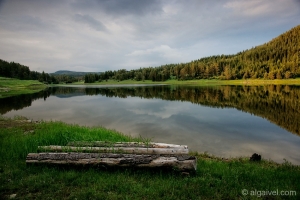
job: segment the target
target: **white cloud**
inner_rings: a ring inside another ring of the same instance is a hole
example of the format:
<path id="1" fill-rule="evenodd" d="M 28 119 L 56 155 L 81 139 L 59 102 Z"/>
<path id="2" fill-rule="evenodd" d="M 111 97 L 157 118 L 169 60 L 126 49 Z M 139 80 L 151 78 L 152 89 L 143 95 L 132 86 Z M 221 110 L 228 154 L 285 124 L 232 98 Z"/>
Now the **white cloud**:
<path id="1" fill-rule="evenodd" d="M 263 0 L 242 0 L 240 1 L 234 0 L 228 2 L 224 4 L 224 7 L 227 8 L 232 9 L 236 14 L 243 15 L 251 17 L 256 17 L 272 15 L 284 15 L 289 14 L 294 12 L 295 10 L 299 5 L 295 5 L 298 3 L 293 0 L 284 0 L 286 1 L 278 0 L 267 1 Z"/>
<path id="2" fill-rule="evenodd" d="M 163 119 L 167 119 L 174 115 L 176 115 L 184 113 L 188 113 L 192 110 L 190 108 L 191 104 L 191 103 L 188 102 L 184 103 L 180 103 L 180 106 L 175 106 L 173 105 L 178 103 L 174 101 L 171 105 L 168 101 L 163 101 L 155 99 L 143 99 L 143 101 L 141 101 L 139 97 L 133 97 L 135 98 L 130 97 L 126 102 L 125 110 L 130 112 L 127 113 L 133 113 L 139 115 L 141 115 L 141 118 L 149 116 L 154 116 L 156 117 L 152 119 L 158 120 Z"/>
<path id="3" fill-rule="evenodd" d="M 161 45 L 150 49 L 140 50 L 136 50 L 129 54 L 126 55 L 129 56 L 138 56 L 136 57 L 143 56 L 153 55 L 155 54 L 160 57 L 165 58 L 170 60 L 174 59 L 175 60 L 180 59 L 181 55 L 179 50 L 175 49 L 172 48 L 167 45 Z"/>
<path id="4" fill-rule="evenodd" d="M 226 8 L 230 8 L 234 11 L 243 14 L 253 16 L 264 14 L 269 11 L 268 2 L 263 0 L 238 1 L 234 0 L 236 1 L 231 1 L 226 3 L 224 6 Z"/>

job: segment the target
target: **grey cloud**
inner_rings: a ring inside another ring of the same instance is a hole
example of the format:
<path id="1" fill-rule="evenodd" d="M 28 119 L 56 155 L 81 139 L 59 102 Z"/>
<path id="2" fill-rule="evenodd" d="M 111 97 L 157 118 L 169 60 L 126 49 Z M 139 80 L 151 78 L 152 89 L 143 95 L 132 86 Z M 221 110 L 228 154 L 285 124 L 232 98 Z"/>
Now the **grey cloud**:
<path id="1" fill-rule="evenodd" d="M 129 14 L 144 15 L 148 13 L 160 13 L 162 10 L 160 1 L 154 0 L 143 1 L 139 0 L 122 0 L 114 1 L 106 0 L 108 1 L 104 1 L 103 0 L 105 9 L 108 13 L 121 14 Z"/>
<path id="2" fill-rule="evenodd" d="M 78 22 L 80 22 L 88 25 L 92 28 L 98 31 L 105 31 L 107 30 L 104 24 L 90 16 L 91 15 L 86 15 L 76 14 L 74 17 L 74 19 Z"/>
<path id="3" fill-rule="evenodd" d="M 2 7 L 2 6 L 5 0 L 0 0 L 0 12 Z"/>
<path id="4" fill-rule="evenodd" d="M 217 0 L 213 1 L 199 0 L 99 0 L 61 0 L 57 1 L 41 0 L 0 0 L 0 58 L 5 60 L 19 62 L 28 66 L 33 70 L 51 72 L 61 69 L 92 71 L 116 70 L 122 68 L 131 69 L 173 63 L 188 62 L 206 56 L 218 54 L 231 54 L 264 43 L 295 26 L 299 24 L 300 13 L 299 0 L 279 0 L 269 1 L 257 0 L 253 2 L 263 2 L 264 8 L 250 9 L 248 0 Z M 256 10 L 256 15 L 252 14 Z"/>
<path id="5" fill-rule="evenodd" d="M 51 32 L 55 30 L 55 27 L 50 21 L 44 20 L 37 16 L 23 15 L 24 16 L 19 16 L 15 18 L 15 23 L 11 25 L 13 25 L 15 29 L 20 30 L 29 31 L 33 31 L 46 32 L 51 31 Z"/>
<path id="6" fill-rule="evenodd" d="M 157 0 L 103 0 L 90 0 L 88 1 L 75 1 L 72 5 L 74 8 L 82 10 L 82 9 L 87 10 L 85 9 L 94 10 L 100 10 L 112 16 L 129 15 L 138 15 L 142 16 L 147 14 L 150 13 L 158 13 L 162 12 L 161 3 L 162 5 L 161 1 Z"/>

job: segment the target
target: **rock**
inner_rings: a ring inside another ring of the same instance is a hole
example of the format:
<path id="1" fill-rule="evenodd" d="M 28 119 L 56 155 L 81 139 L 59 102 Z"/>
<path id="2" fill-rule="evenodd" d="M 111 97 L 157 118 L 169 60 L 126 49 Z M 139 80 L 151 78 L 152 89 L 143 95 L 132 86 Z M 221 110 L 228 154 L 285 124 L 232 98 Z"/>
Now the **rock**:
<path id="1" fill-rule="evenodd" d="M 231 161 L 227 158 L 222 158 L 222 161 L 224 162 L 228 162 Z"/>
<path id="2" fill-rule="evenodd" d="M 250 157 L 250 161 L 261 161 L 261 155 L 260 155 L 256 153 L 255 153 Z"/>
<path id="3" fill-rule="evenodd" d="M 190 176 L 190 173 L 186 172 L 182 172 L 181 175 L 184 176 Z"/>
<path id="4" fill-rule="evenodd" d="M 15 198 L 17 194 L 11 194 L 9 197 L 9 199 L 14 199 Z"/>
<path id="5" fill-rule="evenodd" d="M 34 133 L 34 130 L 32 130 L 24 132 L 24 135 L 32 133 Z"/>

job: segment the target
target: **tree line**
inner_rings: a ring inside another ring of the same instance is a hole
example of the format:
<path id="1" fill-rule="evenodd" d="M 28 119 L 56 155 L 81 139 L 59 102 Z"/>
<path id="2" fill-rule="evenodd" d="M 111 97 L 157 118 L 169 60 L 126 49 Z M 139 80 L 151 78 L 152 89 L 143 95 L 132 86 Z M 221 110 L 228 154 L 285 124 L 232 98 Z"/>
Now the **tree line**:
<path id="1" fill-rule="evenodd" d="M 63 75 L 54 75 L 46 73 L 44 71 L 41 73 L 36 71 L 32 71 L 26 66 L 13 62 L 8 62 L 0 59 L 0 76 L 4 77 L 20 79 L 21 80 L 37 80 L 44 83 L 52 84 L 56 84 L 64 82 L 64 83 L 68 83 L 77 82 L 77 81 L 82 79 L 81 77 L 77 77 L 61 74 Z"/>
<path id="2" fill-rule="evenodd" d="M 29 67 L 22 65 L 18 63 L 12 62 L 8 62 L 0 59 L 0 76 L 11 78 L 14 78 L 22 80 L 37 80 L 41 82 L 48 83 L 58 83 L 57 79 L 54 76 L 44 72 L 44 70 L 42 73 L 35 71 L 31 71 L 29 68 Z"/>
<path id="3" fill-rule="evenodd" d="M 147 67 L 129 71 L 125 69 L 123 69 L 112 71 L 107 71 L 99 75 L 93 74 L 87 74 L 85 77 L 85 83 L 91 83 L 97 81 L 104 81 L 110 79 L 121 81 L 130 79 L 140 81 L 146 80 L 159 81 L 163 81 L 171 79 L 183 80 L 204 79 L 219 79 L 223 80 L 244 79 L 287 79 L 300 77 L 300 53 L 299 49 L 300 37 L 300 25 L 275 38 L 269 42 L 245 51 L 240 52 L 234 55 L 221 55 L 206 57 L 186 63 L 172 64 L 163 65 L 158 67 Z"/>

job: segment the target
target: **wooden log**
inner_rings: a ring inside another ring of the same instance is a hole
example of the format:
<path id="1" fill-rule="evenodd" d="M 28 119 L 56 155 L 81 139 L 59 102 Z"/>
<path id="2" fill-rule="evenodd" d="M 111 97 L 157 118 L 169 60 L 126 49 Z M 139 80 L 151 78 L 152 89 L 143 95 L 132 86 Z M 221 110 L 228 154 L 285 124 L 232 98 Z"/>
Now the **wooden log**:
<path id="1" fill-rule="evenodd" d="M 172 155 L 168 156 L 154 155 L 148 155 L 126 154 L 115 154 L 109 153 L 105 154 L 93 153 L 79 153 L 71 152 L 69 153 L 29 153 L 26 159 L 26 163 L 43 163 L 63 165 L 81 165 L 104 166 L 131 167 L 137 167 L 156 168 L 160 167 L 173 168 L 179 171 L 195 171 L 197 167 L 197 161 L 194 156 L 184 155 Z"/>
<path id="2" fill-rule="evenodd" d="M 106 153 L 115 153 L 140 154 L 151 154 L 170 155 L 168 154 L 179 155 L 188 154 L 189 152 L 187 148 L 150 148 L 130 147 L 85 147 L 61 146 L 52 145 L 48 146 L 38 146 L 38 151 L 62 152 L 66 151 L 67 152 L 75 151 L 75 152 Z"/>
<path id="3" fill-rule="evenodd" d="M 117 142 L 115 143 L 103 141 L 73 141 L 75 142 L 70 142 L 66 145 L 68 146 L 72 146 L 83 147 L 87 146 L 92 147 L 131 147 L 150 148 L 177 148 L 188 149 L 187 145 L 180 145 L 172 144 L 160 143 L 148 142 L 150 143 L 140 142 Z"/>

